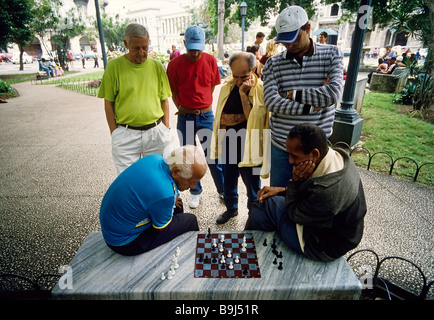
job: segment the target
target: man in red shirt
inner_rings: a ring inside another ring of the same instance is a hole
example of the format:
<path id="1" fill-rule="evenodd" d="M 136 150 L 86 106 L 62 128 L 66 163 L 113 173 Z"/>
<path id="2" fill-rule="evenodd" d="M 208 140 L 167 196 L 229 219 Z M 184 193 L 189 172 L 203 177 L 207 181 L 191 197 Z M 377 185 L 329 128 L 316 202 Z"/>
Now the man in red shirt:
<path id="1" fill-rule="evenodd" d="M 197 134 L 204 150 L 210 170 L 218 193 L 223 199 L 223 176 L 220 161 L 210 160 L 208 151 L 211 139 L 214 119 L 214 114 L 212 108 L 213 96 L 213 92 L 216 85 L 220 84 L 220 77 L 216 60 L 213 56 L 203 52 L 205 48 L 205 35 L 203 29 L 198 26 L 191 26 L 186 29 L 184 44 L 188 52 L 170 61 L 167 70 L 169 80 L 173 96 L 172 97 L 174 103 L 178 110 L 178 120 L 177 124 L 178 134 L 181 146 L 188 144 L 196 145 L 196 134 Z M 191 196 L 189 204 L 190 208 L 196 208 L 199 204 L 202 191 L 200 180 L 194 189 L 190 189 Z"/>

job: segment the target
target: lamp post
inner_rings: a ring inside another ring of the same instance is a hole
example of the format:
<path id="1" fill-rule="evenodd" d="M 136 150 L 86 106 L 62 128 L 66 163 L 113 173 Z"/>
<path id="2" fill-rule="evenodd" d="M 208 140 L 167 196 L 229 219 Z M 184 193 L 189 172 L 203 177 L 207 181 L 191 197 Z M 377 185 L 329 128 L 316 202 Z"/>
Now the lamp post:
<path id="1" fill-rule="evenodd" d="M 331 143 L 342 141 L 352 146 L 358 142 L 361 135 L 363 120 L 357 111 L 353 108 L 356 83 L 360 65 L 360 59 L 362 52 L 364 39 L 366 31 L 368 25 L 367 22 L 371 6 L 372 0 L 360 0 L 360 4 L 354 34 L 346 79 L 342 98 L 341 105 L 336 111 L 335 120 L 333 128 L 333 134 L 329 139 Z"/>
<path id="2" fill-rule="evenodd" d="M 100 37 L 101 47 L 103 59 L 104 69 L 106 68 L 107 64 L 107 57 L 105 47 L 104 37 L 103 33 L 102 24 L 101 20 L 99 7 L 98 0 L 95 0 L 96 13 L 98 28 Z"/>
<path id="3" fill-rule="evenodd" d="M 242 17 L 242 46 L 241 51 L 244 51 L 244 35 L 245 21 L 245 17 L 247 10 L 247 4 L 243 1 L 240 5 L 240 13 Z"/>

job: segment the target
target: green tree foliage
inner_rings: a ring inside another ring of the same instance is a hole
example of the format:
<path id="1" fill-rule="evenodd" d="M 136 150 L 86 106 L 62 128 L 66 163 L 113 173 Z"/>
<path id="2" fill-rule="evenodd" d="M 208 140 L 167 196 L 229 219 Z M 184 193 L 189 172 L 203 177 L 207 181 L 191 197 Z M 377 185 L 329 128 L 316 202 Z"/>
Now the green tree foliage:
<path id="1" fill-rule="evenodd" d="M 18 45 L 20 52 L 20 70 L 23 70 L 22 56 L 24 51 L 24 47 L 28 45 L 33 38 L 34 32 L 31 26 L 33 22 L 33 18 L 31 10 L 32 8 L 32 2 L 29 0 L 0 0 L 1 11 L 2 11 L 0 15 L 2 24 L 1 28 L 2 30 L 0 34 L 0 45 L 5 48 L 8 43 L 14 43 Z"/>

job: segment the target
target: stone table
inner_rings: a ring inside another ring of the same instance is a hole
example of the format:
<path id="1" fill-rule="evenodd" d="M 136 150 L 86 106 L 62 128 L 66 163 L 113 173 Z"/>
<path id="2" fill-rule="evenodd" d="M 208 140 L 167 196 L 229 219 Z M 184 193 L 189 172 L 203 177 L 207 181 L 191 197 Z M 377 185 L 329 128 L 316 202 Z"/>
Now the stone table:
<path id="1" fill-rule="evenodd" d="M 174 300 L 263 300 L 296 299 L 359 299 L 361 292 L 361 284 L 344 258 L 329 262 L 319 262 L 310 260 L 290 250 L 274 232 L 248 231 L 253 234 L 261 274 L 261 278 L 195 278 L 194 273 L 197 232 L 189 232 L 178 237 L 166 244 L 146 253 L 132 257 L 123 256 L 115 253 L 107 247 L 100 232 L 94 232 L 89 235 L 71 262 L 64 275 L 52 291 L 52 298 L 57 299 L 119 299 L 134 300 L 138 299 L 153 300 L 167 299 Z M 180 247 L 180 254 L 178 258 L 179 267 L 172 279 L 160 280 L 161 275 L 169 270 L 176 247 Z M 273 238 L 276 238 L 277 250 L 283 252 L 283 270 L 279 270 L 273 262 L 275 256 L 270 247 Z M 264 238 L 267 238 L 268 246 L 263 246 Z"/>

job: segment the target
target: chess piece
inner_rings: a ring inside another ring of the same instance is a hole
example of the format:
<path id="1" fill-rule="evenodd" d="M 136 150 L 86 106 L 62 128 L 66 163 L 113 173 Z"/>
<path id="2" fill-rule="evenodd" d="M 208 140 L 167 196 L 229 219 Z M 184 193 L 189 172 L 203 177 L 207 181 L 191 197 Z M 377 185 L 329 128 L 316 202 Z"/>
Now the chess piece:
<path id="1" fill-rule="evenodd" d="M 246 276 L 248 275 L 248 267 L 246 266 L 243 271 L 242 274 Z"/>
<path id="2" fill-rule="evenodd" d="M 232 257 L 231 250 L 228 250 L 227 257 L 227 258 L 231 258 Z"/>
<path id="3" fill-rule="evenodd" d="M 230 261 L 228 268 L 232 270 L 234 268 L 233 263 L 234 262 Z"/>
<path id="4" fill-rule="evenodd" d="M 276 265 L 277 265 L 277 258 L 274 258 L 273 264 Z"/>
<path id="5" fill-rule="evenodd" d="M 212 263 L 217 263 L 217 259 L 215 253 L 213 256 Z"/>
<path id="6" fill-rule="evenodd" d="M 281 270 L 283 269 L 282 262 L 279 262 L 279 264 L 278 269 Z"/>
<path id="7" fill-rule="evenodd" d="M 235 255 L 235 260 L 234 261 L 235 263 L 239 263 L 240 262 L 238 254 L 236 257 Z"/>
<path id="8" fill-rule="evenodd" d="M 160 279 L 163 280 L 167 279 L 166 278 L 164 273 L 164 271 L 161 275 Z"/>
<path id="9" fill-rule="evenodd" d="M 263 246 L 267 246 L 268 244 L 267 245 L 267 240 L 265 237 L 263 244 Z"/>

